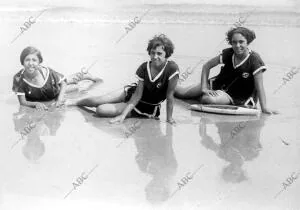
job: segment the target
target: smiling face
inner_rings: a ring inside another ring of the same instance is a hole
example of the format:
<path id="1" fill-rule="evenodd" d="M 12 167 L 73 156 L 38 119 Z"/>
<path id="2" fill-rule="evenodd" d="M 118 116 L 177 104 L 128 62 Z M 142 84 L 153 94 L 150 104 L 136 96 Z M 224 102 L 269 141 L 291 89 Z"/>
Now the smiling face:
<path id="1" fill-rule="evenodd" d="M 164 47 L 162 46 L 158 46 L 154 49 L 151 49 L 150 54 L 151 62 L 152 62 L 154 66 L 158 67 L 165 63 L 166 61 L 166 52 L 164 51 Z"/>
<path id="2" fill-rule="evenodd" d="M 35 54 L 30 54 L 26 56 L 24 60 L 23 66 L 24 66 L 26 72 L 31 74 L 35 72 L 40 63 L 40 61 L 37 55 Z"/>
<path id="3" fill-rule="evenodd" d="M 239 33 L 235 33 L 232 37 L 231 43 L 235 54 L 238 55 L 243 55 L 247 54 L 248 50 L 248 45 L 247 40 L 243 35 Z"/>

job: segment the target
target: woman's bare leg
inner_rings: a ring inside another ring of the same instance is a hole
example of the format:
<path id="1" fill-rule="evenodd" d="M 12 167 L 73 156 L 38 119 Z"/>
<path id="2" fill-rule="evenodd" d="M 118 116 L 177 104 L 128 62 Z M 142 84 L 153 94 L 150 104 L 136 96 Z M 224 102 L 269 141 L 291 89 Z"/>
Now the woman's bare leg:
<path id="1" fill-rule="evenodd" d="M 66 93 L 74 92 L 75 91 L 79 91 L 80 89 L 79 85 L 78 83 L 83 80 L 89 80 L 93 82 L 84 88 L 87 90 L 91 88 L 95 85 L 103 82 L 103 80 L 97 77 L 93 76 L 89 73 L 78 72 L 67 76 L 66 79 L 67 86 L 66 89 Z"/>
<path id="2" fill-rule="evenodd" d="M 200 103 L 205 104 L 215 104 L 224 105 L 228 105 L 232 103 L 232 98 L 225 92 L 220 90 L 216 90 L 217 96 L 213 96 L 209 94 L 204 94 L 200 99 Z"/>
<path id="3" fill-rule="evenodd" d="M 65 93 L 70 93 L 71 92 L 78 91 L 79 90 L 79 86 L 77 84 L 73 83 L 71 84 L 67 84 L 66 88 Z"/>
<path id="4" fill-rule="evenodd" d="M 99 105 L 96 109 L 96 115 L 100 117 L 115 117 L 119 115 L 123 112 L 127 105 L 127 103 L 115 103 L 113 104 L 105 104 Z M 127 115 L 127 117 L 130 117 L 130 115 Z"/>
<path id="5" fill-rule="evenodd" d="M 200 87 L 201 89 L 201 85 L 200 83 L 198 84 L 191 85 L 187 87 L 183 87 L 179 85 L 177 85 L 175 89 L 175 93 L 174 96 L 181 99 L 199 99 L 200 95 L 201 97 Z"/>
<path id="6" fill-rule="evenodd" d="M 94 76 L 89 73 L 84 73 L 82 79 L 85 80 L 90 80 L 94 82 L 103 82 L 103 80 L 101 78 Z"/>
<path id="7" fill-rule="evenodd" d="M 120 89 L 101 96 L 86 97 L 86 98 L 79 99 L 67 100 L 65 103 L 66 106 L 80 106 L 97 107 L 102 104 L 117 103 L 124 102 L 125 100 L 125 93 L 123 89 Z"/>

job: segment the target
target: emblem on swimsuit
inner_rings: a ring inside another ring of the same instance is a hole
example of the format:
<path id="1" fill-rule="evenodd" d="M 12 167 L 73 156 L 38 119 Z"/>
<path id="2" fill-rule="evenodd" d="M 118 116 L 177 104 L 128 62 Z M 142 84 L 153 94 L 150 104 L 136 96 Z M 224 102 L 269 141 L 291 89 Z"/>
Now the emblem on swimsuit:
<path id="1" fill-rule="evenodd" d="M 242 74 L 243 79 L 244 78 L 248 78 L 249 77 L 249 73 L 246 72 Z"/>
<path id="2" fill-rule="evenodd" d="M 159 83 L 155 86 L 158 88 L 160 88 L 162 85 L 162 83 Z"/>

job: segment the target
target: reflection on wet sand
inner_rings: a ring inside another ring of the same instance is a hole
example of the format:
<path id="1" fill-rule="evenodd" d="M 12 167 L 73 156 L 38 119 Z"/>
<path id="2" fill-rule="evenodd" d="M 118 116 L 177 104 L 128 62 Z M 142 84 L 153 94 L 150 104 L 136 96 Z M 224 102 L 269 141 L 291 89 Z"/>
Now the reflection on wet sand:
<path id="1" fill-rule="evenodd" d="M 111 135 L 116 138 L 124 138 L 126 137 L 126 133 L 124 127 L 125 129 L 126 122 L 125 120 L 124 124 L 117 125 L 113 125 L 109 123 L 109 120 L 112 118 L 104 118 L 96 116 L 96 113 L 94 108 L 79 107 L 75 107 L 75 109 L 81 113 L 84 118 L 85 122 L 86 123 L 90 124 L 93 127 L 109 135 Z M 117 147 L 118 147 L 122 144 L 120 142 Z"/>
<path id="2" fill-rule="evenodd" d="M 149 122 L 149 124 L 144 122 L 140 129 L 132 136 L 134 140 L 137 150 L 137 154 L 135 158 L 138 166 L 141 171 L 148 174 L 152 177 L 151 181 L 147 184 L 145 188 L 146 198 L 150 203 L 155 204 L 159 204 L 167 200 L 171 195 L 171 187 L 169 183 L 172 178 L 176 173 L 177 167 L 177 162 L 174 154 L 173 147 L 173 126 L 167 124 L 162 127 L 166 127 L 166 134 L 162 133 L 161 126 L 163 126 L 156 121 L 144 120 Z M 145 132 L 147 132 L 147 136 L 145 136 Z M 151 127 L 151 130 L 147 129 Z"/>
<path id="3" fill-rule="evenodd" d="M 25 143 L 22 148 L 23 155 L 31 162 L 35 162 L 43 156 L 45 152 L 45 147 L 44 143 L 41 138 L 43 136 L 55 136 L 58 129 L 59 128 L 64 117 L 64 112 L 61 110 L 52 110 L 44 112 L 40 112 L 30 108 L 20 106 L 19 111 L 13 114 L 13 120 L 16 133 L 24 133 L 24 129 L 30 124 L 35 125 L 30 127 L 33 129 L 27 130 L 26 135 L 22 135 L 22 142 L 24 139 Z"/>
<path id="4" fill-rule="evenodd" d="M 222 178 L 227 182 L 238 183 L 247 180 L 246 173 L 243 168 L 244 161 L 251 161 L 258 157 L 259 153 L 262 148 L 260 141 L 260 136 L 261 130 L 265 123 L 265 116 L 257 117 L 236 117 L 235 115 L 235 120 L 230 120 L 230 117 L 224 118 L 210 118 L 202 117 L 200 122 L 199 131 L 201 138 L 202 136 L 201 144 L 207 148 L 215 152 L 218 157 L 224 160 L 229 163 L 223 168 L 222 173 Z M 219 143 L 211 137 L 207 131 L 207 126 L 210 124 L 214 124 L 217 128 L 217 133 L 220 138 L 220 143 Z M 232 138 L 232 130 L 242 121 L 245 125 L 244 129 L 242 130 Z"/>

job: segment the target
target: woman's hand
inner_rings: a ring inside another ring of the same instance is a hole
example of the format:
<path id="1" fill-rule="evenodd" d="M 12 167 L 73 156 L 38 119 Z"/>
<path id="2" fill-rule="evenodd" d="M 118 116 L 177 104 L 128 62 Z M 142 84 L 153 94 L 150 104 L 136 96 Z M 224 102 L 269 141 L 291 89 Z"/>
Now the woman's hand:
<path id="1" fill-rule="evenodd" d="M 262 109 L 262 112 L 266 114 L 279 114 L 279 112 L 275 110 L 271 110 L 267 108 L 263 108 L 265 109 Z"/>
<path id="2" fill-rule="evenodd" d="M 48 110 L 48 108 L 45 104 L 37 102 L 35 105 L 35 108 L 40 111 L 47 110 Z"/>
<path id="3" fill-rule="evenodd" d="M 266 97 L 264 88 L 263 83 L 263 75 L 262 71 L 261 71 L 254 75 L 254 79 L 255 87 L 257 91 L 258 96 L 261 109 L 262 113 L 269 114 L 278 114 L 278 112 L 273 110 L 268 109 L 266 103 Z"/>
<path id="4" fill-rule="evenodd" d="M 122 115 L 119 115 L 110 120 L 110 123 L 114 124 L 115 123 L 123 123 L 123 122 L 125 118 L 125 116 L 121 114 Z"/>
<path id="5" fill-rule="evenodd" d="M 57 108 L 61 107 L 65 105 L 65 100 L 61 99 L 57 100 L 57 102 L 55 104 L 55 105 Z"/>
<path id="6" fill-rule="evenodd" d="M 60 91 L 56 101 L 55 105 L 57 108 L 60 107 L 64 106 L 65 102 L 65 100 L 64 96 L 66 91 L 66 87 L 67 85 L 65 81 L 63 81 L 59 84 L 60 86 Z"/>
<path id="7" fill-rule="evenodd" d="M 205 94 L 209 95 L 213 97 L 215 97 L 219 96 L 219 93 L 217 91 L 206 89 L 205 89 L 201 91 L 203 95 Z"/>

